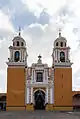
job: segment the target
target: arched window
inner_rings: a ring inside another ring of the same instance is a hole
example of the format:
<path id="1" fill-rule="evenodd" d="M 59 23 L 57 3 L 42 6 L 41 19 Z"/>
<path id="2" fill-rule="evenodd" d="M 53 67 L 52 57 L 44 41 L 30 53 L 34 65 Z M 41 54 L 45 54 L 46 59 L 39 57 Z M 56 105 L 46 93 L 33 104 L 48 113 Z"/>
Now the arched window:
<path id="1" fill-rule="evenodd" d="M 65 62 L 65 54 L 62 50 L 62 52 L 60 52 L 60 60 L 61 62 Z"/>
<path id="2" fill-rule="evenodd" d="M 18 62 L 20 58 L 20 54 L 19 51 L 16 51 L 15 54 L 14 59 L 15 57 L 15 62 Z"/>
<path id="3" fill-rule="evenodd" d="M 21 42 L 21 46 L 25 45 L 23 44 L 25 43 Z"/>
<path id="4" fill-rule="evenodd" d="M 66 44 L 65 42 L 65 46 L 66 48 Z"/>
<path id="5" fill-rule="evenodd" d="M 17 46 L 19 46 L 19 41 L 17 41 Z"/>
<path id="6" fill-rule="evenodd" d="M 58 42 L 57 41 L 56 46 L 58 46 Z"/>
<path id="7" fill-rule="evenodd" d="M 61 44 L 61 47 L 63 47 L 63 42 L 59 43 Z"/>

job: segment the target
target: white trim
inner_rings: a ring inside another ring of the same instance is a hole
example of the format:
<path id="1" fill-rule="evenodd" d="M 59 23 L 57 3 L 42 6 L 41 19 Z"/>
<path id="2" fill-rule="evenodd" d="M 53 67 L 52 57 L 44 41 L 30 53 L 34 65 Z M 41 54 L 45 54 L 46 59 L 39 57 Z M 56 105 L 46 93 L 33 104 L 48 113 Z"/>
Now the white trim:
<path id="1" fill-rule="evenodd" d="M 7 65 L 12 66 L 25 66 L 26 64 L 26 62 L 7 62 L 6 61 Z"/>

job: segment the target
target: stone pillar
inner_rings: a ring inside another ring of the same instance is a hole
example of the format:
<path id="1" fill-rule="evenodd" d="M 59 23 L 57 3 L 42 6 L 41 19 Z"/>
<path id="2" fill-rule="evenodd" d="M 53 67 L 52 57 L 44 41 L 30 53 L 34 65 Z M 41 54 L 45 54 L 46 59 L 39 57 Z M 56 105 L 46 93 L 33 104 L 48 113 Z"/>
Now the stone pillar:
<path id="1" fill-rule="evenodd" d="M 53 104 L 53 88 L 50 88 L 50 104 Z"/>
<path id="2" fill-rule="evenodd" d="M 44 69 L 43 78 L 43 82 L 45 82 L 45 71 Z"/>
<path id="3" fill-rule="evenodd" d="M 29 104 L 29 88 L 27 88 L 27 104 Z"/>
<path id="4" fill-rule="evenodd" d="M 48 103 L 48 86 L 46 89 L 46 103 Z"/>
<path id="5" fill-rule="evenodd" d="M 31 103 L 33 103 L 33 88 L 31 88 Z"/>
<path id="6" fill-rule="evenodd" d="M 35 69 L 34 72 L 34 80 L 36 83 L 35 73 Z"/>

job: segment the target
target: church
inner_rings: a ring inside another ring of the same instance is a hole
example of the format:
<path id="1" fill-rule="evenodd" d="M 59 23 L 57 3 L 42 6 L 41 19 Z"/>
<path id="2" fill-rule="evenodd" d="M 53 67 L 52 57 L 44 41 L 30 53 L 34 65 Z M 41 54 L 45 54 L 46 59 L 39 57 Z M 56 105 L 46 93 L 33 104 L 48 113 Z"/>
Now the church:
<path id="1" fill-rule="evenodd" d="M 24 39 L 22 37 L 20 31 L 19 32 L 18 36 L 15 36 L 12 41 L 14 45 L 10 46 L 9 45 L 10 57 L 8 58 L 7 65 L 7 84 L 6 103 L 6 110 L 26 110 L 30 111 L 39 110 L 73 110 L 73 98 L 75 95 L 79 95 L 76 93 L 80 93 L 80 92 L 74 91 L 73 93 L 72 88 L 72 70 L 71 65 L 72 67 L 72 63 L 70 60 L 69 55 L 70 51 L 70 47 L 68 46 L 67 45 L 67 41 L 65 37 L 62 37 L 60 30 L 59 33 L 58 38 L 56 38 L 53 44 L 52 55 L 52 65 L 50 68 L 47 63 L 43 63 L 41 54 L 39 55 L 37 60 L 36 63 L 32 63 L 31 67 L 28 67 L 27 60 L 28 56 L 26 43 Z M 74 98 L 74 105 L 80 105 L 75 100 Z"/>

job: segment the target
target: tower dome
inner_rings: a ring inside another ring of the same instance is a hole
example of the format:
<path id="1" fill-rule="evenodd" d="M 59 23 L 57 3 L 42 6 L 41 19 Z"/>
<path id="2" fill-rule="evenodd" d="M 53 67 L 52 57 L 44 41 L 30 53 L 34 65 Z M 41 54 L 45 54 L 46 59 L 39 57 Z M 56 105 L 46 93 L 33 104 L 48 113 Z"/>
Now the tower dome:
<path id="1" fill-rule="evenodd" d="M 66 47 L 67 40 L 66 39 L 66 38 L 61 36 L 61 31 L 59 29 L 59 36 L 54 42 L 54 47 Z"/>
<path id="2" fill-rule="evenodd" d="M 21 31 L 19 27 L 19 32 L 18 36 L 15 36 L 12 41 L 13 41 L 13 46 L 21 46 L 25 47 L 26 46 L 26 42 L 25 41 L 21 36 Z"/>
<path id="3" fill-rule="evenodd" d="M 15 66 L 17 62 L 17 65 L 22 65 L 27 66 L 27 55 L 28 57 L 27 51 L 26 44 L 25 40 L 21 37 L 21 33 L 19 28 L 19 32 L 18 36 L 15 36 L 12 41 L 13 43 L 12 47 L 11 44 L 9 48 L 10 52 L 10 58 L 8 58 L 9 62 L 8 61 L 8 65 L 13 65 L 13 62 Z"/>

